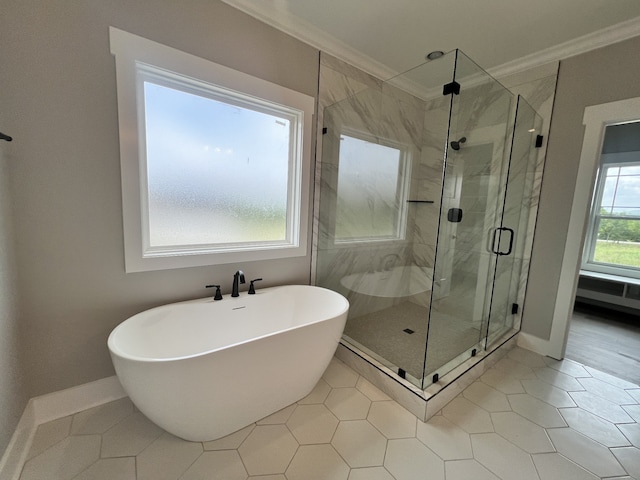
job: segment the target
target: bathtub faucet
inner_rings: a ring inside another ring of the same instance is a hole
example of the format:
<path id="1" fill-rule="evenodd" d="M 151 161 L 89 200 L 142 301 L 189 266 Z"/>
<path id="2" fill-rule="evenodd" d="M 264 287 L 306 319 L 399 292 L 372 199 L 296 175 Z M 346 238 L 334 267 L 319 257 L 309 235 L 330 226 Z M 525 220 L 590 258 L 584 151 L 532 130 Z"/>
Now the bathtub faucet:
<path id="1" fill-rule="evenodd" d="M 394 253 L 384 255 L 380 263 L 380 271 L 389 271 L 393 269 L 400 261 L 400 256 Z"/>
<path id="2" fill-rule="evenodd" d="M 234 274 L 234 277 L 232 291 L 231 297 L 238 297 L 239 295 L 239 283 L 243 284 L 245 283 L 245 279 L 243 271 L 239 270 Z"/>

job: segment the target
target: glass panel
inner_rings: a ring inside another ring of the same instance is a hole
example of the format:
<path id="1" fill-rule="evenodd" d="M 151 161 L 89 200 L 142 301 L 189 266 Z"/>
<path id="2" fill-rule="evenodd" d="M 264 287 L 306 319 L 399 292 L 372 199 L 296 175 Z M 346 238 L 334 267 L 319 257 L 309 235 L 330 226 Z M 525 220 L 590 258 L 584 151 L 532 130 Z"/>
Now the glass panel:
<path id="1" fill-rule="evenodd" d="M 513 231 L 501 230 L 498 243 L 500 252 L 507 252 L 511 243 L 511 253 L 507 255 L 499 255 L 496 262 L 496 272 L 492 296 L 487 344 L 491 344 L 515 327 L 514 323 L 518 317 L 511 308 L 514 303 L 522 305 L 524 298 L 524 292 L 521 286 L 526 285 L 526 278 L 522 278 L 522 273 L 525 266 L 525 253 L 531 250 L 533 227 L 530 223 L 531 201 L 534 194 L 533 187 L 536 176 L 538 151 L 535 147 L 536 137 L 541 134 L 542 120 L 535 111 L 522 97 L 518 97 L 510 160 L 507 175 L 506 191 L 502 222 L 502 226 Z"/>
<path id="2" fill-rule="evenodd" d="M 430 383 L 432 374 L 444 375 L 486 345 L 494 279 L 497 273 L 495 308 L 500 312 L 490 326 L 494 335 L 513 327 L 513 317 L 507 309 L 517 296 L 520 274 L 525 263 L 523 252 L 531 237 L 517 234 L 530 226 L 528 205 L 531 197 L 537 157 L 530 152 L 541 122 L 529 106 L 522 106 L 514 140 L 518 160 L 513 163 L 504 225 L 516 232 L 513 237 L 501 230 L 508 162 L 505 146 L 512 133 L 512 94 L 461 53 L 457 51 L 338 102 L 324 109 L 316 268 L 316 284 L 339 291 L 349 299 L 351 305 L 343 339 L 421 388 Z M 461 85 L 460 94 L 442 95 L 442 87 L 453 79 Z M 504 252 L 511 244 L 514 254 L 500 263 L 492 250 Z M 345 92 L 353 89 L 353 85 L 345 85 Z"/>
<path id="3" fill-rule="evenodd" d="M 451 95 L 452 107 L 445 167 L 444 188 L 440 215 L 426 359 L 426 375 L 429 380 L 434 373 L 443 375 L 471 356 L 471 349 L 481 349 L 484 345 L 491 288 L 495 266 L 495 257 L 487 248 L 489 233 L 499 225 L 498 205 L 502 206 L 501 189 L 506 140 L 509 129 L 512 94 L 459 51 L 454 78 L 461 86 L 460 95 Z"/>
<path id="4" fill-rule="evenodd" d="M 640 175 L 640 166 L 635 165 L 637 166 L 627 166 L 621 167 L 621 170 L 620 175 Z"/>
<path id="5" fill-rule="evenodd" d="M 637 215 L 638 208 L 640 208 L 640 176 L 637 172 L 637 167 L 633 166 L 627 166 L 623 167 L 618 167 L 608 168 L 606 177 L 601 206 L 605 212 L 615 215 Z"/>
<path id="6" fill-rule="evenodd" d="M 623 219 L 601 218 L 598 227 L 598 239 L 596 243 L 593 259 L 594 262 L 627 267 L 640 268 L 640 220 L 632 219 Z"/>
<path id="7" fill-rule="evenodd" d="M 626 216 L 640 216 L 640 208 L 636 207 L 623 206 L 621 207 L 613 207 L 611 210 L 611 215 L 623 217 Z"/>
<path id="8" fill-rule="evenodd" d="M 285 240 L 287 236 L 287 214 L 289 175 L 291 122 L 289 118 L 248 108 L 146 81 L 144 85 L 149 223 L 149 246 L 154 247 L 272 242 Z"/>
<path id="9" fill-rule="evenodd" d="M 602 197 L 602 207 L 604 211 L 601 213 L 611 213 L 611 208 L 614 202 L 615 192 L 617 184 L 617 174 L 610 173 L 615 170 L 616 172 L 620 169 L 616 168 L 608 168 L 607 171 L 607 175 L 605 181 Z"/>
<path id="10" fill-rule="evenodd" d="M 324 109 L 320 195 L 316 284 L 339 291 L 350 300 L 350 309 L 343 339 L 421 388 L 423 381 L 427 329 L 437 224 L 442 186 L 443 147 L 446 143 L 449 112 L 449 97 L 442 96 L 442 85 L 452 79 L 455 54 L 450 54 L 434 62 L 430 62 L 381 84 L 378 88 L 369 88 Z"/>

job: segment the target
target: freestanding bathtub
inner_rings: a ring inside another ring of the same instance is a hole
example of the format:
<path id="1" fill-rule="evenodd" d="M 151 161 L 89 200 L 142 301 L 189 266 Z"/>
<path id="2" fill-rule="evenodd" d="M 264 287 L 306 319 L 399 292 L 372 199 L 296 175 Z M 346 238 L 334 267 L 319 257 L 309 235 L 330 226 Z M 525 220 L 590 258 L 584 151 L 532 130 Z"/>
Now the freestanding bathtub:
<path id="1" fill-rule="evenodd" d="M 220 302 L 210 298 L 171 304 L 147 310 L 127 319 L 113 330 L 108 339 L 108 345 L 117 376 L 133 403 L 152 421 L 170 433 L 190 441 L 214 440 L 234 432 L 299 400 L 311 392 L 331 360 L 343 332 L 349 307 L 348 301 L 340 294 L 320 287 L 296 285 L 259 289 L 255 295 L 242 294 L 235 299 L 226 294 Z"/>

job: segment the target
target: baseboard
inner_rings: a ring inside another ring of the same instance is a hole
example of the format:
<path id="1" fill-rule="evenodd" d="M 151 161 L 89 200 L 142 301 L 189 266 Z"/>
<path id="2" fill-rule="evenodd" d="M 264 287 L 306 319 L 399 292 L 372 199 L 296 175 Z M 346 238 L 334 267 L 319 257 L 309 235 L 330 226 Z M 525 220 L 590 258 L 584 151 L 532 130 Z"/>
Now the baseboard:
<path id="1" fill-rule="evenodd" d="M 35 418 L 33 403 L 33 399 L 30 399 L 26 406 L 0 462 L 0 480 L 18 480 L 27 456 L 28 450 L 32 442 L 37 426 Z"/>
<path id="2" fill-rule="evenodd" d="M 553 357 L 552 353 L 554 350 L 550 341 L 551 340 L 546 340 L 521 331 L 518 338 L 517 345 L 522 348 L 529 350 L 544 356 L 548 356 Z"/>
<path id="3" fill-rule="evenodd" d="M 112 376 L 85 384 L 33 398 L 29 400 L 0 462 L 0 480 L 18 480 L 36 431 L 39 425 L 60 418 L 115 400 L 125 397 L 126 395 L 116 376 Z"/>

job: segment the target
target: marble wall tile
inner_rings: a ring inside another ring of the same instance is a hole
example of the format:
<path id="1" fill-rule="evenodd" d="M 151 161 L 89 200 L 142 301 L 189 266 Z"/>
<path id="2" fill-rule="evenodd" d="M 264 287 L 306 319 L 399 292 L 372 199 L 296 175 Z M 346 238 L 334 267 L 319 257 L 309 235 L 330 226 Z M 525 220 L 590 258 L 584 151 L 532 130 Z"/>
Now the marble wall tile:
<path id="1" fill-rule="evenodd" d="M 322 186 L 321 181 L 329 175 L 327 163 L 322 161 L 324 141 L 323 137 L 324 115 L 325 108 L 370 88 L 379 88 L 382 82 L 374 77 L 328 54 L 321 52 L 320 59 L 321 66 L 319 78 L 318 107 L 316 114 L 317 123 L 316 136 L 316 160 L 314 174 L 314 181 L 312 253 L 312 261 L 311 270 L 313 280 L 316 276 L 317 262 L 317 253 L 322 244 L 322 236 L 327 234 L 327 225 L 319 225 Z M 329 181 L 328 186 L 336 183 Z"/>
<path id="2" fill-rule="evenodd" d="M 349 246 L 343 243 L 338 249 L 333 237 L 336 223 L 338 171 L 337 160 L 340 142 L 340 133 L 347 129 L 384 144 L 396 144 L 412 159 L 412 170 L 420 165 L 414 160 L 422 158 L 420 139 L 422 135 L 424 116 L 424 102 L 409 94 L 389 85 L 382 86 L 382 82 L 330 56 L 324 54 L 321 59 L 319 114 L 321 125 L 327 128 L 327 133 L 318 136 L 319 161 L 316 170 L 316 193 L 314 215 L 314 269 L 316 279 L 320 284 L 336 285 L 343 276 L 353 273 L 364 273 L 379 269 L 378 261 L 386 255 L 394 254 L 400 256 L 400 264 L 407 265 L 413 261 L 412 250 L 405 241 L 379 242 Z M 405 239 L 412 240 L 416 233 L 417 215 L 413 204 L 408 204 L 406 215 L 410 222 L 406 228 Z M 434 244 L 433 233 L 427 241 Z M 322 251 L 322 259 L 317 251 Z M 425 265 L 433 265 L 433 260 Z"/>

